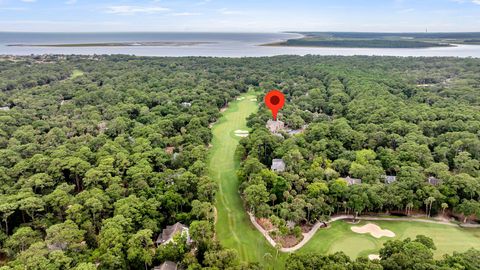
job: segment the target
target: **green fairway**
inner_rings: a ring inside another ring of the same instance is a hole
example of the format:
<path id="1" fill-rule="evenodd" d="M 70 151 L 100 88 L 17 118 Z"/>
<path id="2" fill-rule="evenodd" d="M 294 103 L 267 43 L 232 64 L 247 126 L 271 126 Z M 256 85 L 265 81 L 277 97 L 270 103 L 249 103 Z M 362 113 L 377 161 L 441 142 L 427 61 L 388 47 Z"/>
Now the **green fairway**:
<path id="1" fill-rule="evenodd" d="M 238 192 L 239 184 L 236 174 L 239 165 L 239 161 L 235 157 L 235 153 L 240 137 L 235 136 L 235 130 L 249 130 L 246 126 L 246 118 L 251 114 L 256 112 L 258 103 L 250 99 L 256 98 L 252 92 L 241 96 L 240 100 L 235 101 L 230 103 L 229 107 L 212 129 L 213 135 L 212 147 L 210 151 L 209 168 L 210 176 L 216 180 L 219 185 L 219 190 L 216 200 L 216 205 L 218 217 L 216 227 L 217 238 L 225 247 L 237 250 L 239 256 L 242 261 L 259 262 L 263 264 L 273 264 L 273 260 L 267 261 L 269 257 L 264 255 L 269 252 L 275 261 L 276 251 L 252 225 L 244 209 L 242 201 Z M 281 269 L 286 256 L 279 253 L 275 269 Z"/>
<path id="2" fill-rule="evenodd" d="M 392 231 L 397 235 L 393 238 L 383 237 L 379 239 L 375 238 L 369 234 L 359 234 L 355 233 L 350 229 L 352 225 L 342 221 L 337 221 L 332 223 L 330 228 L 318 230 L 315 236 L 298 252 L 311 252 L 330 253 L 342 251 L 351 257 L 364 256 L 371 254 L 378 254 L 379 250 L 386 241 L 390 239 L 403 239 L 409 237 L 413 239 L 417 235 L 421 234 L 429 237 L 433 239 L 437 248 L 434 252 L 436 258 L 441 258 L 443 254 L 450 254 L 456 251 L 465 251 L 472 247 L 480 250 L 480 229 L 467 229 L 437 224 L 417 222 L 391 221 L 363 221 L 359 224 L 354 226 L 361 226 L 369 222 L 379 225 L 383 229 L 387 229 Z"/>

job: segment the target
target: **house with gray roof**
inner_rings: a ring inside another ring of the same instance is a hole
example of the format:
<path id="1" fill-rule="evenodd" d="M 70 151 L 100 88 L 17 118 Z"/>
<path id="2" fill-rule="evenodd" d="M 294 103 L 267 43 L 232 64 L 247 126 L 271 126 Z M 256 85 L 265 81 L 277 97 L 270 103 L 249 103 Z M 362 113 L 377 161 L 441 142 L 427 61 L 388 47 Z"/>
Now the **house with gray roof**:
<path id="1" fill-rule="evenodd" d="M 390 184 L 396 181 L 396 176 L 386 175 L 383 176 L 385 184 Z"/>
<path id="2" fill-rule="evenodd" d="M 272 120 L 268 120 L 266 125 L 267 129 L 269 129 L 271 133 L 275 133 L 274 134 L 285 129 L 285 125 L 283 121 L 279 121 L 279 120 L 276 121 Z"/>
<path id="3" fill-rule="evenodd" d="M 1 106 L 0 109 L 0 111 L 6 111 L 10 110 L 10 107 L 8 106 Z"/>
<path id="4" fill-rule="evenodd" d="M 283 159 L 273 159 L 272 161 L 271 170 L 275 172 L 284 172 L 285 170 L 285 161 L 284 163 Z"/>
<path id="5" fill-rule="evenodd" d="M 352 178 L 349 176 L 343 179 L 346 181 L 348 186 L 352 185 L 361 184 L 362 182 L 362 180 L 360 179 Z"/>
<path id="6" fill-rule="evenodd" d="M 427 178 L 427 180 L 430 185 L 432 185 L 436 186 L 440 184 L 441 184 L 442 181 L 439 179 L 435 177 L 431 176 Z"/>
<path id="7" fill-rule="evenodd" d="M 178 222 L 173 225 L 169 226 L 167 226 L 164 230 L 163 228 L 162 234 L 160 234 L 155 242 L 157 246 L 166 244 L 172 241 L 173 241 L 174 237 L 179 234 L 183 236 L 184 234 L 187 238 L 187 243 L 190 243 L 191 241 L 189 234 L 189 228 L 181 223 Z"/>

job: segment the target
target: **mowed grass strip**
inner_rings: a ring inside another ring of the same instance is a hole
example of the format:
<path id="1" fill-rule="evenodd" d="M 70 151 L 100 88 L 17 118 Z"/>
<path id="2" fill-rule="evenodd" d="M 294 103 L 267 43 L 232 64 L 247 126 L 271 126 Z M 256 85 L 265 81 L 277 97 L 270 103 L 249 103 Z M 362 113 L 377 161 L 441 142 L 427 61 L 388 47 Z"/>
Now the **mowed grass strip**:
<path id="1" fill-rule="evenodd" d="M 370 254 L 378 254 L 378 252 L 385 242 L 391 239 L 404 239 L 408 237 L 414 239 L 416 235 L 424 235 L 433 239 L 437 248 L 434 252 L 435 258 L 439 259 L 444 254 L 451 254 L 455 251 L 465 251 L 471 248 L 480 249 L 480 229 L 469 229 L 436 224 L 417 222 L 395 221 L 363 221 L 355 225 L 349 224 L 344 221 L 338 221 L 331 224 L 330 228 L 318 230 L 314 237 L 298 252 L 311 252 L 324 254 L 342 251 L 352 258 L 360 256 L 366 256 Z M 396 235 L 394 238 L 384 237 L 378 239 L 368 234 L 358 234 L 350 230 L 352 226 L 361 226 L 369 223 L 373 223 L 378 225 L 383 229 L 387 229 L 393 231 Z"/>
<path id="2" fill-rule="evenodd" d="M 258 109 L 258 103 L 250 101 L 256 96 L 252 93 L 248 93 L 243 95 L 237 100 L 230 103 L 229 107 L 212 129 L 213 136 L 212 145 L 209 158 L 209 168 L 210 176 L 215 179 L 219 186 L 219 190 L 216 197 L 217 219 L 216 229 L 217 237 L 224 247 L 237 250 L 239 256 L 242 261 L 259 262 L 263 265 L 270 265 L 275 264 L 275 269 L 282 269 L 286 256 L 280 253 L 275 263 L 276 251 L 252 225 L 244 208 L 242 200 L 238 191 L 239 185 L 239 181 L 236 174 L 240 161 L 236 158 L 235 154 L 240 138 L 234 134 L 236 130 L 249 130 L 246 125 L 246 118 Z M 273 258 L 273 261 L 269 255 L 265 256 L 266 253 L 270 253 Z"/>

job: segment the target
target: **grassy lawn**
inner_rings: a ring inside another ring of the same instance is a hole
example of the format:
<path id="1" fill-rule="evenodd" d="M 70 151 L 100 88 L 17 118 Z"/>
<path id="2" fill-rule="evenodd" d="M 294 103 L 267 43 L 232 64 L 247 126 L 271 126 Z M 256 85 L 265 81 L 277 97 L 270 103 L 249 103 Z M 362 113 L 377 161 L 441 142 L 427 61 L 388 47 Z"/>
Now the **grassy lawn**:
<path id="1" fill-rule="evenodd" d="M 212 129 L 213 135 L 212 148 L 210 149 L 209 166 L 210 176 L 218 182 L 219 186 L 219 190 L 216 200 L 216 205 L 218 216 L 216 227 L 217 237 L 225 248 L 235 249 L 242 261 L 259 262 L 265 265 L 272 265 L 273 261 L 265 261 L 264 255 L 269 252 L 275 260 L 276 251 L 252 225 L 244 209 L 242 201 L 238 192 L 239 182 L 236 175 L 236 171 L 239 165 L 239 161 L 235 157 L 236 148 L 240 138 L 234 135 L 235 130 L 249 130 L 246 126 L 246 118 L 251 114 L 256 112 L 258 103 L 250 99 L 255 98 L 255 94 L 251 92 L 241 96 L 243 99 L 231 102 L 228 109 L 223 114 L 222 118 L 216 123 Z M 286 256 L 279 253 L 275 269 L 282 269 Z"/>
<path id="2" fill-rule="evenodd" d="M 480 250 L 480 229 L 468 229 L 443 225 L 417 222 L 383 221 L 362 221 L 359 225 L 363 225 L 369 222 L 377 224 L 383 229 L 387 229 L 392 231 L 397 235 L 393 238 L 383 237 L 379 239 L 373 237 L 369 234 L 359 234 L 352 232 L 350 228 L 352 225 L 342 221 L 333 222 L 331 227 L 327 229 L 320 229 L 315 235 L 299 252 L 309 252 L 332 253 L 338 251 L 342 251 L 353 258 L 370 254 L 378 254 L 378 250 L 382 247 L 383 243 L 390 239 L 403 239 L 409 237 L 413 239 L 417 235 L 422 234 L 432 238 L 438 248 L 434 253 L 436 258 L 441 258 L 443 254 L 450 254 L 456 251 L 465 251 L 472 247 Z"/>

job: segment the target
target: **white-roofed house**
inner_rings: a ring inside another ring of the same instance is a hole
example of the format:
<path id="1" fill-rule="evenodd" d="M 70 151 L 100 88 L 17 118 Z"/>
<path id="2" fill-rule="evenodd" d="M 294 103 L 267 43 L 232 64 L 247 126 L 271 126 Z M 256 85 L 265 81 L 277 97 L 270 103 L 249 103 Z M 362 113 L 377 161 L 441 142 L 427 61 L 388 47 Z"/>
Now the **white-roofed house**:
<path id="1" fill-rule="evenodd" d="M 272 161 L 271 170 L 275 172 L 284 172 L 285 170 L 285 161 L 284 163 L 283 159 L 273 159 Z"/>

